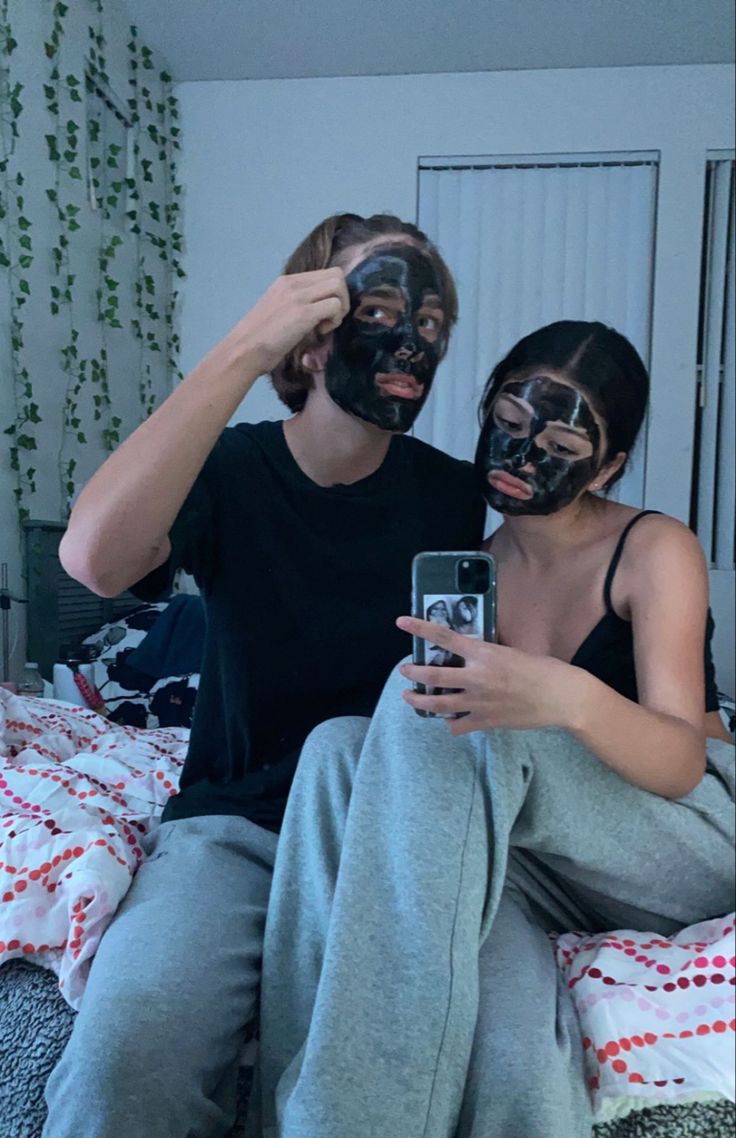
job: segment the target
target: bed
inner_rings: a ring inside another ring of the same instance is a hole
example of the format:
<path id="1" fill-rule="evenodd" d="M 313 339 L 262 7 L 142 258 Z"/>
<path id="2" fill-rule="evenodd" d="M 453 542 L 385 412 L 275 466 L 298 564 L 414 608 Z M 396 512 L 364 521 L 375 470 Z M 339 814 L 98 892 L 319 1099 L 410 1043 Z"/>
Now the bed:
<path id="1" fill-rule="evenodd" d="M 28 556 L 31 642 L 45 675 L 60 649 L 59 637 L 102 645 L 95 675 L 111 716 L 50 700 L 30 700 L 0 690 L 0 1138 L 39 1138 L 44 1117 L 43 1086 L 70 1033 L 94 951 L 141 859 L 140 838 L 154 826 L 169 795 L 174 793 L 185 755 L 196 683 L 197 630 L 202 628 L 195 597 L 150 607 L 128 596 L 101 608 L 80 595 L 81 586 L 63 583 L 55 551 L 63 527 L 28 528 L 35 546 Z M 670 941 L 623 932 L 601 937 L 568 934 L 556 943 L 560 974 L 574 992 L 584 1031 L 589 1085 L 596 1109 L 596 1138 L 719 1138 L 734 1134 L 733 1098 L 734 978 L 733 919 L 707 922 Z M 249 1079 L 242 1069 L 241 1114 L 232 1137 L 241 1136 Z M 704 979 L 685 988 L 666 981 L 696 974 Z M 34 598 L 45 581 L 56 597 Z"/>

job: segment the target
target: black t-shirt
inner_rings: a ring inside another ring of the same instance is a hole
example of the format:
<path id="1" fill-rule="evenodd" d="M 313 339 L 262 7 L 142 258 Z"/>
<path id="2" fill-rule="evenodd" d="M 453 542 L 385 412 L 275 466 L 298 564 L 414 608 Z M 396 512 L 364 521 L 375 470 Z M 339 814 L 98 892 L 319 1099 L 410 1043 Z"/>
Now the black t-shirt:
<path id="1" fill-rule="evenodd" d="M 286 443 L 281 421 L 227 428 L 216 444 L 172 527 L 170 560 L 133 588 L 148 599 L 161 595 L 178 566 L 193 574 L 201 590 L 206 612 L 205 649 L 188 753 L 178 793 L 166 806 L 164 819 L 215 813 L 239 814 L 271 829 L 278 829 L 302 744 L 313 726 L 336 715 L 371 715 L 391 668 L 411 650 L 409 638 L 394 627 L 396 616 L 409 612 L 411 558 L 422 550 L 476 550 L 482 541 L 485 506 L 477 490 L 472 468 L 411 437 L 394 436 L 382 466 L 371 476 L 351 485 L 319 487 L 301 471 Z"/>

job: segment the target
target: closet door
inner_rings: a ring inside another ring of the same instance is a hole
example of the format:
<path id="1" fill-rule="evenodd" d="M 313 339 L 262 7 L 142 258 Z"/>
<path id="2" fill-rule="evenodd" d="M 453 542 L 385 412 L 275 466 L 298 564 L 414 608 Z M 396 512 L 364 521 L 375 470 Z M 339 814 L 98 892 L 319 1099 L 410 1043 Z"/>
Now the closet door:
<path id="1" fill-rule="evenodd" d="M 734 678 L 734 594 L 736 590 L 735 547 L 736 486 L 733 478 L 736 464 L 736 240 L 734 229 L 736 224 L 734 159 L 720 158 L 707 163 L 697 374 L 697 393 L 694 428 L 694 457 L 690 522 L 699 537 L 710 566 L 711 601 L 716 621 L 715 654 L 719 687 L 733 699 L 736 686 Z"/>

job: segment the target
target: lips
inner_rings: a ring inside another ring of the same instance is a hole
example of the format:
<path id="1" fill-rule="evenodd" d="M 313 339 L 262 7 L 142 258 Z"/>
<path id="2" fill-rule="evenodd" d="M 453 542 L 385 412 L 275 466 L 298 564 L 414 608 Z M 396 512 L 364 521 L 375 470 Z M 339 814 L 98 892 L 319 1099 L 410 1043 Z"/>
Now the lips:
<path id="1" fill-rule="evenodd" d="M 493 470 L 487 474 L 487 482 L 496 490 L 510 497 L 520 500 L 530 500 L 533 496 L 533 491 L 528 483 L 502 470 Z"/>
<path id="2" fill-rule="evenodd" d="M 419 383 L 412 375 L 400 372 L 384 373 L 378 372 L 375 377 L 376 386 L 386 395 L 395 398 L 411 400 L 418 400 L 423 395 L 424 385 Z"/>

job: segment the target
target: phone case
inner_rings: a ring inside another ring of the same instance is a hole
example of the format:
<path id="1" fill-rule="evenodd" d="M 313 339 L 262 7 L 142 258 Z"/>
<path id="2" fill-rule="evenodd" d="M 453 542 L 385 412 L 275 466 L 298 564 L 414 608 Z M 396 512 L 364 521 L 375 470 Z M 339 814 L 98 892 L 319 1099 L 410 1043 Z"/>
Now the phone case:
<path id="1" fill-rule="evenodd" d="M 458 551 L 454 552 L 427 552 L 416 555 L 412 564 L 412 615 L 449 627 L 463 635 L 492 642 L 496 640 L 496 568 L 494 558 L 489 554 L 477 551 Z M 413 637 L 413 660 L 415 664 L 462 667 L 464 663 L 462 658 L 419 638 Z M 413 688 L 420 693 L 428 693 L 425 685 L 416 683 Z M 449 693 L 461 689 L 437 689 L 433 694 Z M 434 712 L 417 711 L 423 717 L 436 717 Z"/>

